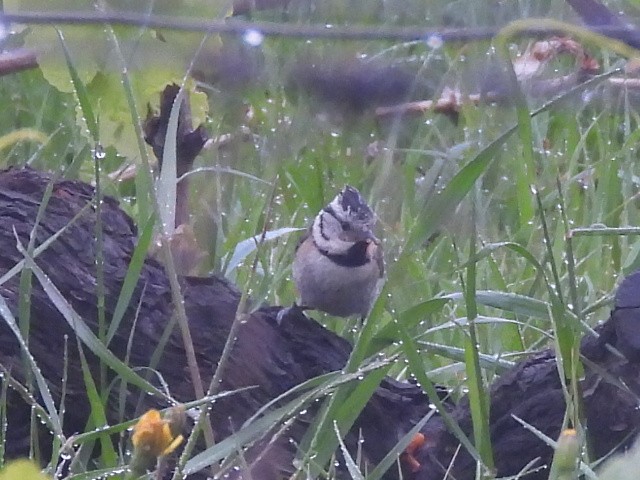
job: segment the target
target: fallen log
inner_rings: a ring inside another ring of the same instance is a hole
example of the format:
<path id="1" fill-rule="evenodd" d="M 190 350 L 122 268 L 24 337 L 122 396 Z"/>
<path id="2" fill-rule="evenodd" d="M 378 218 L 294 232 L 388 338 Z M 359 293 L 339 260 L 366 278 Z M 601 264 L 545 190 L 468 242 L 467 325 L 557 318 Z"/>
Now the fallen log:
<path id="1" fill-rule="evenodd" d="M 584 372 L 577 389 L 581 396 L 589 456 L 592 461 L 604 457 L 613 452 L 626 450 L 635 440 L 640 429 L 640 333 L 640 272 L 636 272 L 624 280 L 617 291 L 613 310 L 609 319 L 594 330 L 597 335 L 587 335 L 582 339 L 580 349 Z M 557 439 L 561 432 L 566 410 L 565 396 L 559 374 L 559 368 L 553 350 L 547 349 L 519 363 L 499 377 L 491 386 L 490 430 L 497 477 L 516 475 L 524 471 L 529 471 L 522 478 L 540 480 L 548 479 L 553 450 L 532 431 L 524 427 L 520 420 L 553 440 Z M 458 450 L 459 443 L 453 435 L 437 425 L 442 421 L 437 418 L 431 427 L 431 444 L 416 455 L 421 467 L 415 478 L 422 480 L 451 479 L 473 479 L 477 464 L 464 449 Z M 451 414 L 467 434 L 472 433 L 470 409 L 464 398 Z"/>
<path id="2" fill-rule="evenodd" d="M 11 169 L 0 173 L 0 271 L 4 274 L 25 258 L 16 247 L 16 238 L 25 247 L 33 230 L 37 247 L 58 232 L 65 231 L 34 260 L 94 333 L 99 329 L 95 230 L 97 217 L 92 186 L 76 181 L 55 180 L 49 175 L 29 169 Z M 216 402 L 211 411 L 211 423 L 217 439 L 222 439 L 239 430 L 247 419 L 269 401 L 308 379 L 343 368 L 350 353 L 350 344 L 301 314 L 286 315 L 280 324 L 276 320 L 277 308 L 263 308 L 241 325 L 221 381 L 220 391 L 255 387 Z M 66 436 L 84 431 L 90 408 L 86 393 L 74 331 L 38 282 L 34 278 L 30 297 L 29 348 L 58 402 L 61 394 L 61 379 L 66 376 L 66 404 L 74 406 L 65 413 L 64 428 Z M 152 364 L 152 355 L 173 315 L 170 286 L 162 265 L 148 257 L 140 273 L 136 288 L 123 319 L 108 347 L 120 359 L 128 358 L 130 366 L 145 367 Z M 206 385 L 210 382 L 233 322 L 240 297 L 239 290 L 223 278 L 215 276 L 208 278 L 182 277 L 182 291 L 201 375 Z M 102 205 L 105 317 L 112 318 L 137 238 L 135 225 L 112 198 L 105 198 Z M 369 407 L 378 419 L 360 422 L 363 432 L 411 424 L 411 409 L 422 417 L 428 408 L 428 399 L 418 387 L 388 380 L 382 384 L 377 401 Z M 187 370 L 183 341 L 178 328 L 173 328 L 155 368 L 165 381 L 173 398 L 180 402 L 194 401 L 194 389 Z M 290 468 L 294 449 L 288 441 L 290 434 L 270 447 L 272 456 L 262 454 L 254 468 L 261 473 L 257 478 L 278 478 L 279 473 Z M 6 322 L 0 322 L 0 364 L 22 383 L 27 376 L 18 342 Z M 29 454 L 29 406 L 10 411 L 7 455 L 12 457 Z M 163 400 L 146 395 L 138 406 L 139 393 L 130 387 L 125 412 L 110 411 L 112 421 L 131 419 L 148 408 L 168 405 Z M 0 285 L 0 293 L 17 317 L 19 307 L 20 274 Z M 397 440 L 388 436 L 386 431 L 383 436 L 370 442 L 373 457 L 381 458 Z M 43 196 L 50 181 L 54 184 L 44 214 L 34 229 Z M 85 348 L 85 353 L 97 380 L 99 360 Z M 48 458 L 43 440 L 43 458 Z M 65 372 L 65 350 L 69 359 Z"/>
<path id="3" fill-rule="evenodd" d="M 15 244 L 28 245 L 32 231 L 37 247 L 62 230 L 62 234 L 38 255 L 35 262 L 94 333 L 99 330 L 95 231 L 97 219 L 93 187 L 78 181 L 56 180 L 50 175 L 27 168 L 0 172 L 0 276 L 25 259 Z M 248 389 L 217 401 L 210 410 L 210 422 L 218 441 L 232 435 L 263 405 L 304 381 L 343 368 L 350 354 L 350 344 L 302 314 L 292 313 L 277 322 L 278 307 L 264 307 L 242 323 L 221 379 L 221 390 Z M 593 459 L 628 444 L 640 427 L 638 365 L 640 358 L 640 274 L 633 274 L 620 287 L 611 319 L 598 329 L 600 336 L 584 337 L 581 354 L 588 360 L 581 387 Z M 550 464 L 552 449 L 513 419 L 514 414 L 553 439 L 559 435 L 565 410 L 564 397 L 553 352 L 548 350 L 522 362 L 498 379 L 491 388 L 491 430 L 498 476 L 514 475 L 532 460 L 537 468 Z M 64 394 L 67 407 L 63 425 L 65 436 L 84 431 L 90 411 L 75 332 L 38 280 L 33 277 L 29 299 L 29 349 L 50 387 L 55 402 L 60 402 L 62 392 L 61 378 L 67 377 Z M 133 296 L 108 348 L 119 358 L 138 368 L 152 365 L 152 356 L 173 316 L 171 289 L 162 265 L 148 257 L 142 267 Z M 417 385 L 384 379 L 347 436 L 348 445 L 356 445 L 361 434 L 363 455 L 373 464 L 378 463 L 406 432 L 430 411 L 429 400 Z M 181 286 L 200 373 L 206 385 L 210 382 L 233 322 L 240 297 L 237 288 L 219 276 L 205 278 L 181 277 Z M 405 463 L 404 478 L 428 480 L 443 479 L 447 470 L 456 480 L 475 479 L 475 462 L 446 428 L 441 418 L 435 414 L 421 431 L 427 440 L 414 450 L 415 462 Z M 105 198 L 101 206 L 103 243 L 105 319 L 112 318 L 137 241 L 137 227 L 112 198 Z M 252 479 L 274 480 L 292 471 L 295 446 L 303 436 L 309 418 L 292 422 L 285 436 L 257 440 L 244 456 Z M 162 376 L 172 397 L 183 403 L 194 399 L 194 390 L 187 369 L 183 342 L 178 328 L 172 328 L 154 369 Z M 12 457 L 29 454 L 31 406 L 20 395 L 9 392 L 6 455 Z M 0 364 L 15 380 L 26 383 L 28 375 L 18 341 L 6 318 L 0 322 Z M 123 409 L 115 397 L 109 404 L 109 421 L 116 422 L 133 418 L 150 407 L 167 406 L 166 399 L 143 394 L 129 385 Z M 20 311 L 20 275 L 15 275 L 0 285 L 0 294 L 16 318 Z M 472 433 L 469 406 L 464 400 L 450 412 L 467 434 Z M 101 375 L 98 357 L 83 349 L 96 381 Z M 51 443 L 45 428 L 40 445 L 44 460 Z M 53 187 L 42 216 L 38 215 L 48 184 Z M 524 478 L 543 479 L 549 475 L 544 467 Z M 388 477 L 396 477 L 398 469 L 390 469 Z M 108 371 L 109 381 L 116 376 Z"/>

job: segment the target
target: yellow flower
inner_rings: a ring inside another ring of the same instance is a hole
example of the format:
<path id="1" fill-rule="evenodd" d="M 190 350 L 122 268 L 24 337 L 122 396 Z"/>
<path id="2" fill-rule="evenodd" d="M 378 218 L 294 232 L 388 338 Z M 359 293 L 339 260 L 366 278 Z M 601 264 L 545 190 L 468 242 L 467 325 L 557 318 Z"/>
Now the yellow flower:
<path id="1" fill-rule="evenodd" d="M 133 431 L 132 442 L 135 450 L 158 457 L 167 455 L 174 451 L 183 440 L 183 435 L 173 435 L 169 421 L 162 419 L 159 410 L 151 409 L 141 416 Z"/>

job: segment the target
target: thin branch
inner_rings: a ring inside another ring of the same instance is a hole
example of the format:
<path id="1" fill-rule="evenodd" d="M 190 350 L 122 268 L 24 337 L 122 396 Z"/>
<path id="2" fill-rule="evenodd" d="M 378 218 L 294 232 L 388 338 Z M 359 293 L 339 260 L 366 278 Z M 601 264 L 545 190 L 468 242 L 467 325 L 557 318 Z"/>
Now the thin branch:
<path id="1" fill-rule="evenodd" d="M 0 53 L 0 76 L 2 76 L 21 71 L 38 67 L 38 65 L 35 51 L 28 49 L 17 49 L 8 52 Z"/>
<path id="2" fill-rule="evenodd" d="M 16 23 L 37 25 L 90 24 L 106 24 L 200 32 L 206 32 L 212 34 L 225 34 L 244 35 L 247 31 L 256 30 L 266 36 L 278 37 L 330 39 L 337 40 L 370 40 L 413 41 L 435 38 L 444 42 L 462 42 L 492 39 L 501 31 L 501 27 L 449 28 L 440 29 L 417 27 L 404 27 L 343 25 L 305 25 L 265 22 L 252 22 L 234 18 L 219 20 L 201 20 L 192 18 L 158 15 L 147 15 L 130 12 L 95 13 L 78 11 L 46 12 L 33 11 L 29 12 L 5 13 L 0 16 L 0 20 L 6 24 Z M 636 28 L 616 25 L 603 25 L 589 28 L 593 32 L 624 41 L 638 32 Z M 531 26 L 518 31 L 517 35 L 523 37 L 556 35 L 565 33 L 562 29 Z"/>

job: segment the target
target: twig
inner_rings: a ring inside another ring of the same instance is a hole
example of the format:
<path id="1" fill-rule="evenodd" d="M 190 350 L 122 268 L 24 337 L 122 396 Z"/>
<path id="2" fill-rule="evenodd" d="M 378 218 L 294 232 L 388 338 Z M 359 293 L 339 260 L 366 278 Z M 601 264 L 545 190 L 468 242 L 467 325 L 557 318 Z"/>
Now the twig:
<path id="1" fill-rule="evenodd" d="M 28 12 L 5 13 L 0 16 L 0 21 L 6 24 L 16 23 L 37 25 L 90 24 L 102 25 L 106 24 L 200 32 L 242 35 L 248 31 L 255 30 L 266 36 L 300 38 L 308 39 L 313 38 L 343 40 L 379 40 L 404 41 L 427 40 L 434 37 L 443 42 L 462 42 L 492 39 L 501 31 L 501 27 L 447 28 L 441 29 L 414 27 L 315 25 L 306 25 L 264 22 L 251 22 L 238 19 L 208 20 L 200 20 L 191 18 L 160 15 L 147 15 L 129 12 L 90 13 L 77 11 L 47 12 L 32 11 Z M 637 33 L 637 29 L 625 26 L 602 25 L 590 27 L 593 32 L 624 41 Z M 537 37 L 567 33 L 561 28 L 531 26 L 515 32 L 518 37 Z"/>
<path id="2" fill-rule="evenodd" d="M 0 53 L 0 76 L 18 72 L 21 71 L 38 67 L 36 56 L 36 52 L 34 50 L 23 48 L 25 49 L 18 49 L 7 52 Z"/>

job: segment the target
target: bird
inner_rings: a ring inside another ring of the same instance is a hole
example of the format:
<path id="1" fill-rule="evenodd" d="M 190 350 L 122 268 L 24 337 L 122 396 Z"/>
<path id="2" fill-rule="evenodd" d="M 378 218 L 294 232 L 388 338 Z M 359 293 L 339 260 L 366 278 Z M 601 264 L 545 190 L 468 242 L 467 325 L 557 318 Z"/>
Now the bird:
<path id="1" fill-rule="evenodd" d="M 380 290 L 384 276 L 384 255 L 380 240 L 372 233 L 376 222 L 376 216 L 357 189 L 348 185 L 318 213 L 310 227 L 300 239 L 296 248 L 292 269 L 293 277 L 299 296 L 299 305 L 293 305 L 304 310 L 310 309 L 322 311 L 337 317 L 349 317 L 358 314 L 362 321 L 366 318 Z"/>

